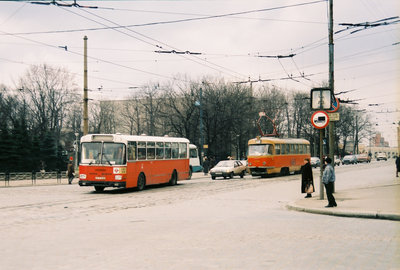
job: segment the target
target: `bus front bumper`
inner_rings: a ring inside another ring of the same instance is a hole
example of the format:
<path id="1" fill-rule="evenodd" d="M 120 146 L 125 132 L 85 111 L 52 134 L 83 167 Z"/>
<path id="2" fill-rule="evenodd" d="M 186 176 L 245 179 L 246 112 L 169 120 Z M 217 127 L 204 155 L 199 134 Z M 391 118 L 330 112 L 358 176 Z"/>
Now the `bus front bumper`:
<path id="1" fill-rule="evenodd" d="M 121 187 L 125 188 L 126 186 L 126 182 L 121 182 L 103 181 L 84 181 L 80 180 L 79 183 L 80 186 L 92 186 L 109 187 Z"/>

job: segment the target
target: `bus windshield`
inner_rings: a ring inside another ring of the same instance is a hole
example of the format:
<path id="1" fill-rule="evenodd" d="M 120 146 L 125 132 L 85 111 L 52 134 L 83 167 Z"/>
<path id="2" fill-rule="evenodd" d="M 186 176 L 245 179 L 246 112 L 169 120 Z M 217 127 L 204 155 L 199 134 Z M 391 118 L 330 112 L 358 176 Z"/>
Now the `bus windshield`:
<path id="1" fill-rule="evenodd" d="M 272 145 L 270 144 L 255 144 L 253 145 L 249 145 L 249 151 L 248 155 L 251 156 L 259 156 L 272 155 Z"/>
<path id="2" fill-rule="evenodd" d="M 107 143 L 95 142 L 86 142 L 82 144 L 82 153 L 81 164 L 95 164 L 118 165 L 122 165 L 126 163 L 125 154 L 125 148 L 124 144 L 118 143 L 111 143 L 105 142 Z"/>

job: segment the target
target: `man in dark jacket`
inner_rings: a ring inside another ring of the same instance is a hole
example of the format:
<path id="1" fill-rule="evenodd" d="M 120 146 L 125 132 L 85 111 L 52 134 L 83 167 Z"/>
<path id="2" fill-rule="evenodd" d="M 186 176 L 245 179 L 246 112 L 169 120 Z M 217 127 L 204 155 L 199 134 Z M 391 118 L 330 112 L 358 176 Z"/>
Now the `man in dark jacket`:
<path id="1" fill-rule="evenodd" d="M 305 163 L 301 168 L 302 177 L 301 190 L 302 193 L 307 193 L 307 196 L 306 194 L 305 198 L 309 198 L 312 197 L 311 193 L 315 191 L 313 181 L 313 177 L 312 168 L 310 163 L 310 159 L 306 158 L 304 161 Z"/>
<path id="2" fill-rule="evenodd" d="M 69 162 L 67 167 L 68 183 L 71 184 L 73 180 L 74 176 L 74 167 L 72 163 L 73 162 Z"/>

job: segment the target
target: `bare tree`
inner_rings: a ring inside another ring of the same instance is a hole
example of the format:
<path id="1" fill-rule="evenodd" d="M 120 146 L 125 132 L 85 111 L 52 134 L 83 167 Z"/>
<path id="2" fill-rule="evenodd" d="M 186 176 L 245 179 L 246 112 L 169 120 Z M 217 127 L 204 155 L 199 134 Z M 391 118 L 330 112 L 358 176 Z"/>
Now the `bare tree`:
<path id="1" fill-rule="evenodd" d="M 128 130 L 129 134 L 133 135 L 134 134 L 139 134 L 143 133 L 142 123 L 143 119 L 143 117 L 141 113 L 143 111 L 143 107 L 142 102 L 138 97 L 139 96 L 135 95 L 128 100 L 123 103 L 123 109 L 121 112 L 122 120 L 121 118 L 121 123 L 126 130 Z"/>
<path id="2" fill-rule="evenodd" d="M 60 132 L 63 126 L 66 113 L 66 109 L 70 104 L 74 103 L 75 95 L 77 89 L 72 75 L 62 68 L 53 68 L 46 64 L 31 66 L 24 76 L 19 80 L 18 87 L 21 91 L 21 99 L 26 101 L 29 107 L 31 115 L 36 126 L 41 134 L 51 131 L 56 133 L 56 137 L 59 138 Z"/>

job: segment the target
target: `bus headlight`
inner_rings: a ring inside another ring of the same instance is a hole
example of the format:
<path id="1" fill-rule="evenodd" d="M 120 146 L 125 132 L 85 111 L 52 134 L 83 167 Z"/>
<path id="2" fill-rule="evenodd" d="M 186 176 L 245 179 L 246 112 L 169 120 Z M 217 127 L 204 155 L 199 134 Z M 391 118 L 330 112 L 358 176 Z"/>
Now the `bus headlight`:
<path id="1" fill-rule="evenodd" d="M 115 175 L 115 180 L 122 180 L 122 175 Z"/>
<path id="2" fill-rule="evenodd" d="M 81 174 L 79 175 L 80 179 L 86 179 L 87 175 L 86 177 L 86 174 Z"/>

